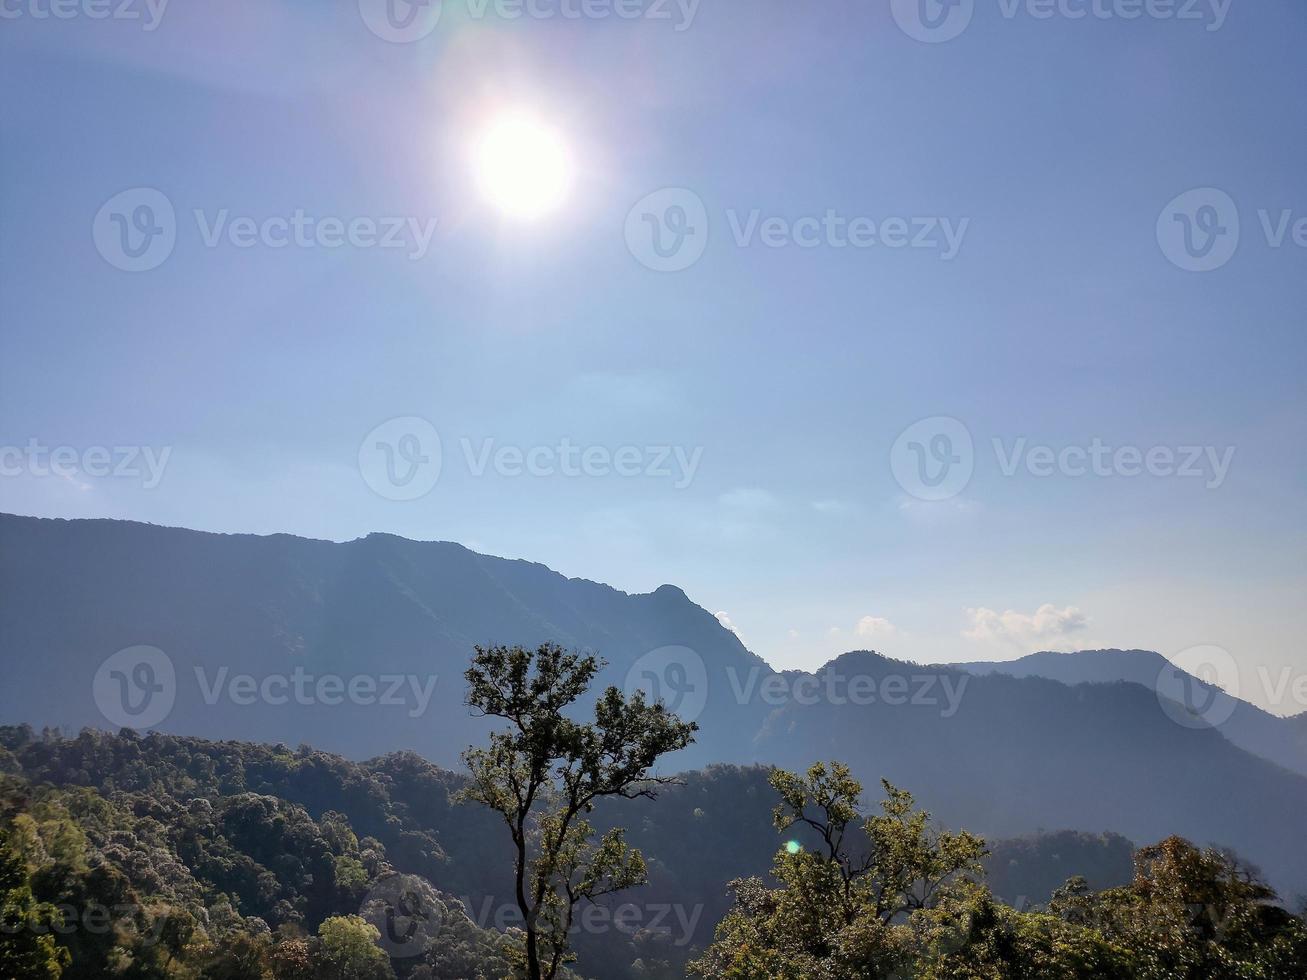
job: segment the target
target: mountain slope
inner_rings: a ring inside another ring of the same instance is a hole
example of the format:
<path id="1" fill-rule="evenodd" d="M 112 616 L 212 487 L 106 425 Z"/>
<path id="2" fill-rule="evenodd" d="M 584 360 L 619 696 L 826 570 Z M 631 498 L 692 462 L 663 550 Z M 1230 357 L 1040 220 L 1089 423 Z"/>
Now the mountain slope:
<path id="1" fill-rule="evenodd" d="M 358 759 L 405 747 L 448 766 L 486 730 L 464 705 L 464 671 L 475 644 L 552 642 L 597 652 L 612 664 L 599 680 L 621 686 L 640 657 L 671 644 L 696 650 L 708 675 L 704 735 L 716 758 L 747 756 L 756 710 L 736 704 L 724 671 L 771 671 L 712 616 L 671 585 L 645 595 L 629 595 L 593 582 L 566 578 L 538 564 L 483 556 L 452 543 L 416 542 L 380 533 L 343 544 L 285 536 L 223 535 L 115 521 L 69 521 L 0 516 L 0 647 L 8 681 L 0 691 L 0 718 L 37 725 L 117 727 L 113 685 L 137 679 L 129 664 L 126 679 L 97 674 L 106 658 L 125 648 L 147 644 L 164 652 L 168 662 L 155 671 L 157 685 L 168 665 L 175 673 L 175 704 L 158 729 L 209 737 L 312 744 Z M 327 675 L 363 680 L 358 698 L 317 684 Z M 710 755 L 693 747 L 675 761 L 682 767 L 711 761 Z M 252 694 L 240 675 L 248 675 L 258 687 Z M 307 680 L 293 688 L 297 669 Z"/>
<path id="2" fill-rule="evenodd" d="M 960 668 L 976 674 L 1001 673 L 1016 677 L 1042 677 L 1068 684 L 1089 683 L 1132 682 L 1156 691 L 1159 676 L 1178 669 L 1158 653 L 1140 650 L 1097 650 L 1072 653 L 1040 652 L 1009 662 L 981 662 L 958 664 Z M 1238 746 L 1300 774 L 1307 775 L 1307 730 L 1301 722 L 1276 716 L 1199 679 L 1190 677 L 1191 697 L 1203 706 L 1207 717 L 1223 720 L 1216 726 L 1225 737 Z"/>

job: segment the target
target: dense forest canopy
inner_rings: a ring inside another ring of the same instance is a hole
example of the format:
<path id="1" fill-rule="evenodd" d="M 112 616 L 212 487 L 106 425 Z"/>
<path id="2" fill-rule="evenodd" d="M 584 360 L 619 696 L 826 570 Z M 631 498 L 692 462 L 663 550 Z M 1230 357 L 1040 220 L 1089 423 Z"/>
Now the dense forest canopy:
<path id="1" fill-rule="evenodd" d="M 520 926 L 512 914 L 502 826 L 485 809 L 454 802 L 466 780 L 406 752 L 359 764 L 315 750 L 149 734 L 85 731 L 76 736 L 0 727 L 0 776 L 5 930 L 0 936 L 0 976 L 297 978 L 306 977 L 494 978 L 511 976 Z M 1068 950 L 1098 969 L 1110 961 L 1123 977 L 1303 977 L 1304 927 L 1234 859 L 1175 839 L 1137 852 L 1123 838 L 1069 832 L 991 843 L 980 862 L 989 873 L 954 881 L 934 906 L 891 922 L 948 959 L 946 976 L 1017 977 L 1022 958 L 1059 956 Z M 821 835 L 807 825 L 776 831 L 772 811 L 782 800 L 763 769 L 722 766 L 685 774 L 654 801 L 616 801 L 593 814 L 597 831 L 622 826 L 649 866 L 649 885 L 578 917 L 575 974 L 599 979 L 683 977 L 691 959 L 709 976 L 823 976 L 802 967 L 723 965 L 723 952 L 763 918 L 800 901 L 793 889 L 822 856 Z M 862 929 L 856 901 L 852 928 L 824 918 L 788 950 L 804 958 L 839 949 L 848 929 Z M 860 808 L 845 837 L 845 855 L 865 859 Z M 835 958 L 822 967 L 837 976 L 843 968 Z"/>

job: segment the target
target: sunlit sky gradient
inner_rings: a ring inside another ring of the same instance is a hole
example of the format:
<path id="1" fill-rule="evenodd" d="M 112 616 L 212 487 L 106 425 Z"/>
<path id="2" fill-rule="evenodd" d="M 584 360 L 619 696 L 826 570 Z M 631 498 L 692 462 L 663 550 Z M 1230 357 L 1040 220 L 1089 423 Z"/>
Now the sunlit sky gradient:
<path id="1" fill-rule="evenodd" d="M 1307 8 L 1298 0 L 1235 0 L 1220 31 L 1198 22 L 1005 17 L 997 1 L 979 0 L 971 27 L 947 44 L 919 44 L 897 28 L 887 0 L 810 5 L 703 0 L 686 30 L 669 20 L 502 19 L 450 2 L 425 40 L 394 45 L 370 33 L 354 3 L 172 1 L 154 32 L 128 21 L 0 20 L 0 277 L 0 444 L 174 447 L 158 487 L 127 479 L 0 476 L 0 510 L 31 515 L 116 517 L 206 529 L 349 539 L 375 530 L 462 543 L 641 592 L 670 581 L 731 622 L 750 647 L 779 666 L 812 666 L 856 646 L 923 661 L 1005 659 L 1039 648 L 1225 646 L 1244 665 L 1246 697 L 1265 703 L 1254 670 L 1304 667 L 1307 247 L 1267 245 L 1256 211 L 1307 217 Z M 565 134 L 575 173 L 563 207 L 531 223 L 505 216 L 478 193 L 471 139 L 503 111 L 537 113 Z M 418 260 L 396 249 L 205 246 L 193 213 L 288 217 L 298 208 L 314 215 L 437 218 L 429 250 Z M 1236 447 L 1227 478 L 1212 490 L 1200 479 L 1003 475 L 990 439 L 1031 444 Z M 727 215 L 941 217 L 970 222 L 952 262 L 927 249 L 736 246 Z M 675 446 L 703 453 L 688 488 L 662 477 L 473 476 L 459 443 L 505 446 Z M 1158 248 L 1157 215 L 1181 192 L 1208 185 L 1229 192 L 1241 210 L 1243 241 L 1230 264 L 1209 274 L 1180 271 Z M 890 472 L 890 447 L 909 424 L 932 415 L 961 419 L 976 441 L 975 475 L 961 495 L 930 504 L 907 495 Z M 441 435 L 445 460 L 436 489 L 418 501 L 390 501 L 368 489 L 356 461 L 365 434 L 398 415 L 428 418 Z M 125 274 L 96 253 L 91 221 L 113 194 L 144 185 L 164 192 L 179 215 L 176 250 L 158 269 Z M 711 233 L 702 259 L 681 272 L 651 272 L 628 250 L 623 231 L 632 204 L 664 186 L 691 188 L 706 204 Z"/>

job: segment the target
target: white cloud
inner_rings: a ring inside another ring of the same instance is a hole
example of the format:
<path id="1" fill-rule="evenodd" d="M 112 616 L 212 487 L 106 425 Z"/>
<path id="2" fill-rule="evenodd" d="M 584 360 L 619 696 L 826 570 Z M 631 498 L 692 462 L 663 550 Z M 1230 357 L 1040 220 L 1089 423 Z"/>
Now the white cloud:
<path id="1" fill-rule="evenodd" d="M 743 644 L 743 638 L 733 622 L 729 614 L 725 611 L 717 611 L 714 615 L 723 627 L 736 635 L 740 639 Z"/>
<path id="2" fill-rule="evenodd" d="M 831 626 L 826 632 L 827 640 L 839 644 L 855 643 L 866 641 L 883 641 L 902 636 L 901 631 L 887 619 L 868 615 L 860 618 L 849 631 L 839 626 Z M 843 652 L 842 648 L 837 652 Z"/>
<path id="3" fill-rule="evenodd" d="M 1068 635 L 1085 629 L 1089 618 L 1080 610 L 1072 605 L 1059 610 L 1050 603 L 1044 603 L 1032 615 L 1009 610 L 1002 613 L 983 607 L 966 609 L 972 627 L 963 632 L 963 636 L 973 641 L 1006 643 L 1023 650 L 1054 649 L 1064 644 Z"/>
<path id="4" fill-rule="evenodd" d="M 858 636 L 866 638 L 889 638 L 898 635 L 898 629 L 888 620 L 880 617 L 864 616 L 856 624 L 854 630 Z"/>

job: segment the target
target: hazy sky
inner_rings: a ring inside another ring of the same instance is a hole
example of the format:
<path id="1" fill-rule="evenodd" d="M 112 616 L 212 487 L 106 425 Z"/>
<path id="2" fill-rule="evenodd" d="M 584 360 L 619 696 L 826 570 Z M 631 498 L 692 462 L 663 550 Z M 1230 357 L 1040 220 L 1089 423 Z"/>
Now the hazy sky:
<path id="1" fill-rule="evenodd" d="M 45 0 L 0 2 L 0 320 L 0 510 L 45 516 L 125 518 L 221 531 L 286 532 L 341 540 L 380 530 L 534 560 L 635 593 L 676 582 L 776 665 L 810 667 L 855 646 L 920 660 L 1006 659 L 1039 648 L 1224 646 L 1242 664 L 1245 696 L 1286 713 L 1307 708 L 1267 695 L 1255 669 L 1304 671 L 1307 227 L 1307 8 L 1298 0 L 992 0 L 799 3 L 538 0 L 516 20 L 509 0 L 411 8 L 404 2 L 131 2 L 125 7 L 73 0 L 56 19 Z M 507 117 L 545 127 L 563 161 L 561 206 L 530 219 L 504 213 L 486 193 L 487 169 L 508 167 L 510 190 L 554 177 L 555 160 L 478 157 L 481 134 Z M 71 446 L 54 475 L 41 449 Z"/>

